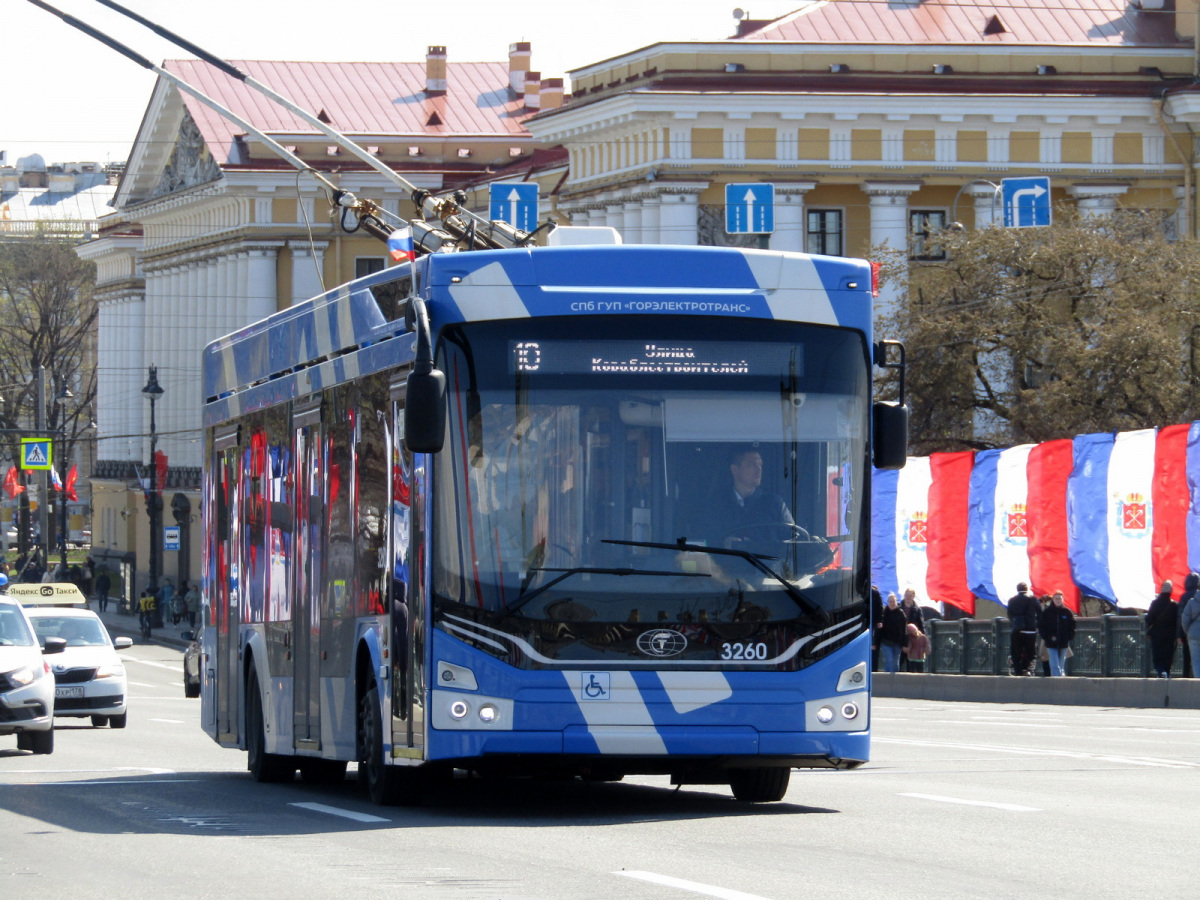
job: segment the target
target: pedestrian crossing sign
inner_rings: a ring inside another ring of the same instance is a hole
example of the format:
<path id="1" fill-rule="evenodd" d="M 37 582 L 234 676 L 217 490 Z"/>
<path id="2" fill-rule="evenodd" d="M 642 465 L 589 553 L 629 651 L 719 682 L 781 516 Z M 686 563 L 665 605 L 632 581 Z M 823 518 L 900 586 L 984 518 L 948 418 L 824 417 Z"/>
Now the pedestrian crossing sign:
<path id="1" fill-rule="evenodd" d="M 27 470 L 39 470 L 48 471 L 53 468 L 52 453 L 52 440 L 43 438 L 21 438 L 21 468 Z"/>

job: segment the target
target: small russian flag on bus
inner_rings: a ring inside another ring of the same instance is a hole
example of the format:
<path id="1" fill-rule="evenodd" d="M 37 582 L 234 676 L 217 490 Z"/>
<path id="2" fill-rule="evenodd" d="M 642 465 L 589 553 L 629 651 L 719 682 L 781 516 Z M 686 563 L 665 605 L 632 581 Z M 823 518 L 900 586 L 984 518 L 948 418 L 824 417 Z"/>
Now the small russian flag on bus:
<path id="1" fill-rule="evenodd" d="M 416 258 L 411 227 L 406 226 L 393 231 L 388 237 L 387 244 L 391 256 L 394 261 L 412 261 Z"/>

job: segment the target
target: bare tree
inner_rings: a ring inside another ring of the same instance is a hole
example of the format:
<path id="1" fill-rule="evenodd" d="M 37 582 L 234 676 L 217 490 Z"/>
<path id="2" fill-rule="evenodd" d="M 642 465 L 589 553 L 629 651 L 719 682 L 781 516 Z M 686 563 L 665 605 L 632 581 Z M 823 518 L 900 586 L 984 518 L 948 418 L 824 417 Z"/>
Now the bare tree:
<path id="1" fill-rule="evenodd" d="M 17 459 L 21 432 L 30 433 L 38 421 L 36 372 L 44 366 L 47 374 L 46 416 L 47 428 L 57 435 L 65 426 L 69 451 L 90 422 L 96 389 L 94 355 L 91 350 L 98 309 L 93 296 L 94 264 L 78 259 L 71 243 L 22 240 L 0 243 L 0 398 L 0 444 L 10 459 Z M 65 388 L 75 396 L 69 403 L 55 403 L 54 398 Z"/>
<path id="2" fill-rule="evenodd" d="M 1200 245 L 1193 241 L 1169 242 L 1164 235 L 1160 217 L 1124 212 L 1108 218 L 1085 217 L 1066 208 L 1056 211 L 1057 223 L 1051 227 L 1016 229 L 992 227 L 973 232 L 940 234 L 947 259 L 909 269 L 907 296 L 880 326 L 882 335 L 899 336 L 907 345 L 913 452 L 996 447 L 1072 436 L 1081 433 L 1143 428 L 1191 420 L 1198 414 L 1196 392 L 1200 379 Z M 909 262 L 893 255 L 884 269 L 894 275 Z"/>

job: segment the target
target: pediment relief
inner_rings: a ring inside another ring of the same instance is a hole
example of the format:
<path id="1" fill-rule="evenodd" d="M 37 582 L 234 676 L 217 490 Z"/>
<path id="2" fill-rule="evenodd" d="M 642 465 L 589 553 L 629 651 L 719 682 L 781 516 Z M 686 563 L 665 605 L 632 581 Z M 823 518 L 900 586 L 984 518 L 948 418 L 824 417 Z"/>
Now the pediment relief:
<path id="1" fill-rule="evenodd" d="M 215 180 L 221 176 L 221 170 L 205 144 L 197 125 L 185 108 L 179 130 L 170 157 L 150 198 L 156 198 Z"/>

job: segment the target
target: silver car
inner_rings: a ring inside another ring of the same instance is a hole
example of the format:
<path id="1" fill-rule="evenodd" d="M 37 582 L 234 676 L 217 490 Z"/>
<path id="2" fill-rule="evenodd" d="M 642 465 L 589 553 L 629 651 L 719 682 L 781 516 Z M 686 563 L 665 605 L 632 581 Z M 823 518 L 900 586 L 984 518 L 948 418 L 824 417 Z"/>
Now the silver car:
<path id="1" fill-rule="evenodd" d="M 53 718 L 55 695 L 55 679 L 24 610 L 18 603 L 0 596 L 0 735 L 17 734 L 17 748 L 39 754 L 52 754 L 54 745 Z M 61 653 L 66 641 L 53 639 L 47 642 L 45 654 Z"/>
<path id="2" fill-rule="evenodd" d="M 86 717 L 97 727 L 125 728 L 127 721 L 128 703 L 126 670 L 117 651 L 133 646 L 130 637 L 111 638 L 102 621 L 91 610 L 60 606 L 26 606 L 26 612 L 37 636 L 44 645 L 57 638 L 65 640 L 65 649 L 50 664 L 56 680 L 54 714 L 58 717 Z"/>

